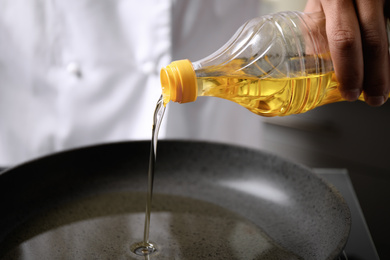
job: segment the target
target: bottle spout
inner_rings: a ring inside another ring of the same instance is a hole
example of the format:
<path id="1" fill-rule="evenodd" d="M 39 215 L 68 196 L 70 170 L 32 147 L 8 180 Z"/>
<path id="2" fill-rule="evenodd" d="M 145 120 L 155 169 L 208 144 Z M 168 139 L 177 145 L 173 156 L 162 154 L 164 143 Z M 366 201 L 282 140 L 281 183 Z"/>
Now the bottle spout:
<path id="1" fill-rule="evenodd" d="M 191 62 L 188 60 L 180 60 L 173 62 L 169 65 L 161 69 L 160 78 L 162 90 L 164 105 L 171 101 L 181 103 L 186 103 L 195 101 L 197 99 L 198 93 L 196 74 Z"/>

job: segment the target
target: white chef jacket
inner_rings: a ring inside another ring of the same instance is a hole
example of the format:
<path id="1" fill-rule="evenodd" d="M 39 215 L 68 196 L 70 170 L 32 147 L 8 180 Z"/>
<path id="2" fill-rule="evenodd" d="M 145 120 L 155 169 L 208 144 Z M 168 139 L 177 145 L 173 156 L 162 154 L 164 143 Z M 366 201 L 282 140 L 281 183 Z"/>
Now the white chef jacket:
<path id="1" fill-rule="evenodd" d="M 159 79 L 160 68 L 169 64 L 172 60 L 188 58 L 194 61 L 210 54 L 224 44 L 243 22 L 258 15 L 257 0 L 199 0 L 195 1 L 185 0 L 110 0 L 0 0 L 0 166 L 9 166 L 41 156 L 66 149 L 100 143 L 127 140 L 149 140 L 151 136 L 152 117 L 156 102 L 161 94 Z M 200 98 L 192 104 L 168 104 L 165 121 L 160 131 L 160 138 L 208 140 L 254 146 L 259 146 L 261 142 L 261 119 L 235 103 L 215 98 Z"/>

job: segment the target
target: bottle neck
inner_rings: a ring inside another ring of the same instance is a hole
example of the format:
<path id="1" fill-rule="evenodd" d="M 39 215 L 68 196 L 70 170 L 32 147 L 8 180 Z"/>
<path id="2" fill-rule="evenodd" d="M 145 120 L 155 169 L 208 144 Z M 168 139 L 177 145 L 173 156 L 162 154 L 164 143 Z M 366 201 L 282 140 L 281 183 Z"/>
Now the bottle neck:
<path id="1" fill-rule="evenodd" d="M 175 61 L 161 70 L 160 77 L 161 82 L 164 105 L 171 101 L 181 103 L 186 103 L 195 101 L 197 97 L 198 92 L 197 81 L 195 71 L 192 64 L 189 60 L 178 60 L 180 61 Z"/>

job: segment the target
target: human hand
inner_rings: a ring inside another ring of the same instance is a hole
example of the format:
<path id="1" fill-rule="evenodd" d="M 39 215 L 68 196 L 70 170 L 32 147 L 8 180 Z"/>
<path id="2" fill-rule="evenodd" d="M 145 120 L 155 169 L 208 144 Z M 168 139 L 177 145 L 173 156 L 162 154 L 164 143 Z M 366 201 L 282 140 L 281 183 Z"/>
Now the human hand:
<path id="1" fill-rule="evenodd" d="M 372 106 L 381 106 L 388 98 L 390 90 L 390 65 L 388 41 L 386 23 L 390 13 L 390 1 L 382 0 L 308 0 L 305 10 L 305 12 L 316 12 L 321 11 L 325 14 L 326 20 L 326 29 L 330 52 L 333 62 L 336 76 L 340 84 L 339 88 L 342 95 L 347 101 L 356 101 L 363 90 L 363 92 L 366 103 Z"/>

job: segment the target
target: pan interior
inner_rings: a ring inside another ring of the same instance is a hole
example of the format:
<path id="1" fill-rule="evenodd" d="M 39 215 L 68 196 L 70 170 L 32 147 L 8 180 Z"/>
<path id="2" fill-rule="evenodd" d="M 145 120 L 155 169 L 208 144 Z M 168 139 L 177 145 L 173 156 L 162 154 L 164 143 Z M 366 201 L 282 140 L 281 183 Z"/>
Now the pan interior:
<path id="1" fill-rule="evenodd" d="M 225 145 L 199 142 L 159 141 L 152 210 L 150 239 L 157 245 L 157 252 L 152 254 L 150 259 L 290 259 L 335 259 L 344 247 L 348 237 L 350 225 L 350 211 L 339 193 L 308 169 L 264 152 Z M 0 215 L 0 259 L 35 259 L 44 259 L 41 254 L 54 254 L 50 259 L 56 259 L 55 254 L 66 252 L 73 254 L 69 259 L 83 259 L 84 254 L 100 254 L 84 258 L 137 259 L 130 249 L 131 244 L 142 240 L 146 197 L 147 171 L 150 142 L 125 142 L 83 148 L 56 154 L 21 165 L 0 175 L 0 203 L 4 212 Z"/>
<path id="2" fill-rule="evenodd" d="M 106 259 L 144 259 L 131 252 L 130 244 L 142 240 L 144 215 L 145 194 L 141 193 L 121 192 L 123 193 L 106 193 L 65 203 L 40 214 L 23 225 L 12 237 L 12 248 L 3 259 Z M 157 247 L 157 251 L 148 257 L 154 259 L 302 259 L 278 245 L 257 226 L 238 214 L 211 203 L 186 197 L 162 194 L 155 194 L 150 236 Z"/>

